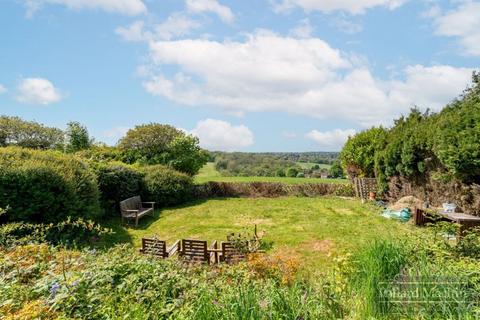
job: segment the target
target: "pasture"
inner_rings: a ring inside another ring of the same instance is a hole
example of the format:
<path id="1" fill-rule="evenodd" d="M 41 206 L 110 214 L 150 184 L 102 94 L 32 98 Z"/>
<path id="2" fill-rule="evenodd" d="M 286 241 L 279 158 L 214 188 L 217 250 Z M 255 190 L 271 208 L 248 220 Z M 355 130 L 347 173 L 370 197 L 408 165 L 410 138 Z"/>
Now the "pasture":
<path id="1" fill-rule="evenodd" d="M 249 177 L 238 176 L 222 176 L 215 168 L 213 163 L 207 163 L 200 171 L 195 177 L 195 183 L 203 183 L 211 181 L 222 182 L 264 182 L 283 183 L 290 184 L 313 183 L 338 183 L 343 184 L 348 183 L 348 179 L 334 179 L 312 178 L 283 177 L 247 176 Z"/>

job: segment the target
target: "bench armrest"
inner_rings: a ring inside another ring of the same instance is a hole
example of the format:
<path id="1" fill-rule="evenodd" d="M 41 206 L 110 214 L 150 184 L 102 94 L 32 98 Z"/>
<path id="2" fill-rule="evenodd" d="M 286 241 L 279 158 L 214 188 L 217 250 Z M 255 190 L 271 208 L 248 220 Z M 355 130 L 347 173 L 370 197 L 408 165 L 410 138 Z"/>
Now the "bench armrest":
<path id="1" fill-rule="evenodd" d="M 142 206 L 145 204 L 149 205 L 153 210 L 154 208 L 155 202 L 141 202 Z"/>

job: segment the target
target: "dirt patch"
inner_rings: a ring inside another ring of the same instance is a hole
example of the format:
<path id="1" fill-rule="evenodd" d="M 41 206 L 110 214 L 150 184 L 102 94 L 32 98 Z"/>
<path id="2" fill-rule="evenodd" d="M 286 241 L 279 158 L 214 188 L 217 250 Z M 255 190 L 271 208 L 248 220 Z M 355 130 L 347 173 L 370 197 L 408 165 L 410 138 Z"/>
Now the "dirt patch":
<path id="1" fill-rule="evenodd" d="M 300 248 L 307 250 L 321 253 L 327 255 L 331 254 L 335 249 L 335 243 L 332 241 L 328 239 L 323 239 L 325 240 L 313 240 L 302 244 Z"/>

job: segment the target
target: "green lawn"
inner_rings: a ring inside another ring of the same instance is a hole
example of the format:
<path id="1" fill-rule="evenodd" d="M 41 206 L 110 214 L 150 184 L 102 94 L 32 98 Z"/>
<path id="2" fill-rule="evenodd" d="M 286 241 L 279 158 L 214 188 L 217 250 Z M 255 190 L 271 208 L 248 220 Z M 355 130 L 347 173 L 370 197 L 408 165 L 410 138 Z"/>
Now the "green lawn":
<path id="1" fill-rule="evenodd" d="M 333 179 L 311 178 L 300 178 L 278 177 L 239 177 L 235 176 L 231 177 L 227 176 L 222 176 L 215 168 L 213 163 L 207 163 L 200 171 L 195 177 L 195 183 L 204 183 L 209 181 L 228 182 L 280 182 L 290 184 L 313 183 L 348 183 L 348 180 L 344 179 Z"/>
<path id="2" fill-rule="evenodd" d="M 141 237 L 155 236 L 167 240 L 167 244 L 172 244 L 176 239 L 191 238 L 223 241 L 228 233 L 245 231 L 245 227 L 252 230 L 256 223 L 259 230 L 266 230 L 266 239 L 273 241 L 273 250 L 289 250 L 301 256 L 305 270 L 322 270 L 331 266 L 333 257 L 337 254 L 353 253 L 373 239 L 388 238 L 402 238 L 415 229 L 407 224 L 389 220 L 379 216 L 378 210 L 369 205 L 363 205 L 357 200 L 332 197 L 313 198 L 285 197 L 272 199 L 262 198 L 239 198 L 217 199 L 192 203 L 181 207 L 165 209 L 156 212 L 155 217 L 144 218 L 138 228 L 121 227 L 118 219 L 111 224 L 116 233 L 107 240 L 109 244 L 116 242 L 129 242 L 139 247 Z"/>

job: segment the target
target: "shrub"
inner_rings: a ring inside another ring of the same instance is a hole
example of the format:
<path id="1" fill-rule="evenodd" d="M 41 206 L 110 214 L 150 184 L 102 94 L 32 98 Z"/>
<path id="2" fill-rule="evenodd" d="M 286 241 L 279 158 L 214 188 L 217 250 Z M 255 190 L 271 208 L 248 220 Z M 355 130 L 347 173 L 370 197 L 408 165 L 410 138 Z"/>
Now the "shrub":
<path id="1" fill-rule="evenodd" d="M 174 170 L 162 165 L 156 165 L 154 166 L 149 166 L 144 168 L 145 176 L 144 180 L 145 186 L 144 198 L 156 202 L 161 206 L 181 204 L 191 198 L 193 189 L 193 179 L 186 174 Z"/>
<path id="2" fill-rule="evenodd" d="M 110 163 L 101 163 L 94 166 L 98 181 L 98 185 L 100 192 L 100 197 L 101 203 L 107 215 L 115 214 L 118 215 L 119 209 L 119 202 L 128 198 L 141 194 L 143 190 L 143 179 L 144 173 L 132 167 L 119 162 L 112 162 Z"/>
<path id="3" fill-rule="evenodd" d="M 0 226 L 0 246 L 5 248 L 36 243 L 36 244 L 47 243 L 51 245 L 78 246 L 82 246 L 91 244 L 97 240 L 103 235 L 111 232 L 111 230 L 102 227 L 92 221 L 87 221 L 80 218 L 75 220 L 69 218 L 66 220 L 58 223 L 52 224 L 12 223 L 8 223 Z"/>
<path id="4" fill-rule="evenodd" d="M 101 146 L 92 146 L 91 148 L 82 150 L 75 153 L 77 157 L 90 162 L 104 162 L 121 161 L 121 154 L 119 150 L 115 147 Z"/>
<path id="5" fill-rule="evenodd" d="M 94 218 L 100 214 L 99 195 L 96 178 L 92 170 L 74 157 L 51 151 L 38 151 L 11 147 L 6 148 L 0 148 L 0 207 L 10 207 L 8 213 L 2 216 L 1 220 L 16 221 L 49 222 L 63 221 L 68 216 L 75 217 Z"/>

